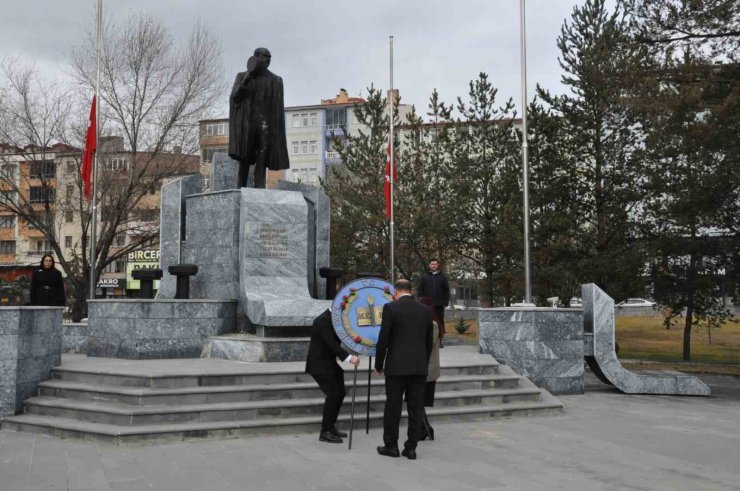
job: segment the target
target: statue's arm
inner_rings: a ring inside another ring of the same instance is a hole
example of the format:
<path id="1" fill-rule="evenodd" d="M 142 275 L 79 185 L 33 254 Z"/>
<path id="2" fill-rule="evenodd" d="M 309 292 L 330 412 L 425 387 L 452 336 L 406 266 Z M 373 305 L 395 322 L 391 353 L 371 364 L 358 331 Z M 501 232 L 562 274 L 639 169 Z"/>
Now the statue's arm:
<path id="1" fill-rule="evenodd" d="M 232 90 L 231 94 L 230 99 L 232 103 L 238 103 L 243 100 L 247 93 L 247 85 L 249 78 L 245 73 L 239 73 L 236 77 Z"/>

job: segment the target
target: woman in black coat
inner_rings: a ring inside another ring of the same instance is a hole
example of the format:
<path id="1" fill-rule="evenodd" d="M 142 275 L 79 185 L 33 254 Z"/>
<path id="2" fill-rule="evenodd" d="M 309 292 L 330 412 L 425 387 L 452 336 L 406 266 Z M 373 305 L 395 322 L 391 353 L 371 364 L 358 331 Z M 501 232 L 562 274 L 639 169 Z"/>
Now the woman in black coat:
<path id="1" fill-rule="evenodd" d="M 55 263 L 53 257 L 48 254 L 42 257 L 39 269 L 33 271 L 31 283 L 31 305 L 36 306 L 65 306 L 66 301 L 63 280 L 61 273 L 55 267 Z"/>

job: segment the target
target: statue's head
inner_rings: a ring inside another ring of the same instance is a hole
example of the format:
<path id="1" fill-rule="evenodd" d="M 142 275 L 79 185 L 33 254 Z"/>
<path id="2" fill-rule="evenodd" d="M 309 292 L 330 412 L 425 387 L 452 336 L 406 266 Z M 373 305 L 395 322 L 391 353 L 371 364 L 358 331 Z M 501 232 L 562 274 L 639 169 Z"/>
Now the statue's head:
<path id="1" fill-rule="evenodd" d="M 254 52 L 254 56 L 259 59 L 265 64 L 265 68 L 269 67 L 271 59 L 271 55 L 270 51 L 266 48 L 259 47 Z"/>

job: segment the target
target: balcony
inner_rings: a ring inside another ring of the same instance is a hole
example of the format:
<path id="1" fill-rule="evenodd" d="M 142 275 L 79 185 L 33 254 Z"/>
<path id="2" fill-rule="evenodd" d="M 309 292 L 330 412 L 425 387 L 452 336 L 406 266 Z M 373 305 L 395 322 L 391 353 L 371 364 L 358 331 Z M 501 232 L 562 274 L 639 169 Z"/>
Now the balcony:
<path id="1" fill-rule="evenodd" d="M 338 138 L 342 138 L 346 136 L 343 125 L 335 124 L 325 125 L 325 133 L 327 137 L 331 138 L 333 137 Z"/>
<path id="2" fill-rule="evenodd" d="M 339 153 L 340 152 L 332 151 L 329 151 L 325 152 L 325 159 L 327 163 L 332 164 L 341 163 L 341 157 Z"/>

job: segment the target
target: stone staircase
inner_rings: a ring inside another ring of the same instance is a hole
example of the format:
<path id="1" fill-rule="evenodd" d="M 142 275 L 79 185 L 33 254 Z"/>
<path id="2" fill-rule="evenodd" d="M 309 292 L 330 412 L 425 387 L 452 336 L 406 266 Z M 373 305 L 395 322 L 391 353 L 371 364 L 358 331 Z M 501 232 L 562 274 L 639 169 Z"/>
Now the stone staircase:
<path id="1" fill-rule="evenodd" d="M 2 430 L 26 431 L 114 444 L 179 441 L 198 438 L 223 438 L 284 433 L 319 432 L 323 395 L 311 377 L 303 372 L 303 363 L 243 363 L 209 359 L 136 361 L 88 358 L 77 355 L 66 355 L 62 364 L 53 370 L 52 379 L 41 384 L 38 396 L 25 401 L 24 413 L 2 420 Z M 442 374 L 437 383 L 435 406 L 427 409 L 430 422 L 458 422 L 521 415 L 561 413 L 563 405 L 546 391 L 538 388 L 489 356 L 478 354 L 474 347 L 446 347 L 442 356 Z M 364 428 L 368 401 L 368 373 L 366 366 L 358 371 L 355 407 L 355 428 Z M 373 374 L 369 387 L 370 425 L 381 428 L 384 398 L 383 380 Z M 346 369 L 348 392 L 338 426 L 349 427 L 353 371 Z"/>

